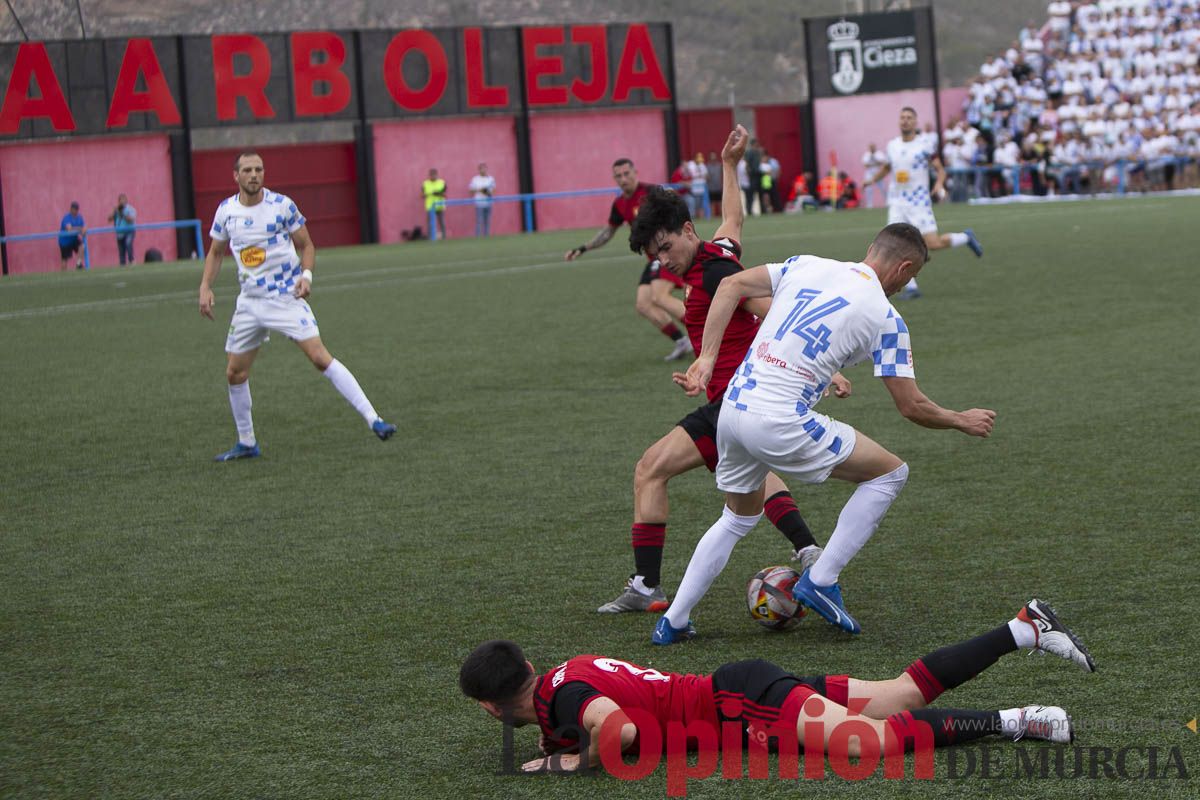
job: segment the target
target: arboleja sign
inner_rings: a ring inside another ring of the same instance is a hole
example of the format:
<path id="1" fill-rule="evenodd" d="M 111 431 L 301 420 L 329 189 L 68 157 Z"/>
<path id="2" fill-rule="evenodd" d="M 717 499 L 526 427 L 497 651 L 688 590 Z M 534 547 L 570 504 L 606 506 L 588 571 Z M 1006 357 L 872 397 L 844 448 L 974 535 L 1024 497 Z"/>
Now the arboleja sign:
<path id="1" fill-rule="evenodd" d="M 0 75 L 7 75 L 0 107 L 0 140 L 328 119 L 371 119 L 563 108 L 665 106 L 672 101 L 670 26 L 664 22 L 651 24 L 419 29 L 395 31 L 311 31 L 270 34 L 254 33 L 0 44 Z"/>

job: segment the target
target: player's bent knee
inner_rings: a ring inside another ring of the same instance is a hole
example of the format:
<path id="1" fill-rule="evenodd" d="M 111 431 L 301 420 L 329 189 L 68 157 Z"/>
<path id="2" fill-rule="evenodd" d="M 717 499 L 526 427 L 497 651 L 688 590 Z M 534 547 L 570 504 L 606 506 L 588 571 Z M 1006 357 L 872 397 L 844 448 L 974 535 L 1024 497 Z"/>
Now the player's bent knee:
<path id="1" fill-rule="evenodd" d="M 645 451 L 635 467 L 635 486 L 653 482 L 665 483 L 674 477 L 705 463 L 703 457 L 689 440 L 687 453 L 680 451 L 678 442 L 665 441 L 658 442 Z"/>
<path id="2" fill-rule="evenodd" d="M 644 453 L 635 466 L 635 485 L 642 485 L 653 482 L 665 483 L 676 473 L 669 468 L 669 461 L 660 449 L 652 447 Z"/>
<path id="3" fill-rule="evenodd" d="M 871 480 L 870 484 L 889 487 L 896 495 L 903 488 L 907 481 L 909 474 L 909 468 L 906 462 L 900 462 L 894 469 Z"/>

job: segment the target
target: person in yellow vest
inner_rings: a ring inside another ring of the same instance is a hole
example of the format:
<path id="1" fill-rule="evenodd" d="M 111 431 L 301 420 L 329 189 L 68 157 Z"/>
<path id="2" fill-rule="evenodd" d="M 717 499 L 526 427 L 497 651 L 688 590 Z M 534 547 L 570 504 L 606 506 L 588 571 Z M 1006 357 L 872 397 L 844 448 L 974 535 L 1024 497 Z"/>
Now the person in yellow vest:
<path id="1" fill-rule="evenodd" d="M 444 214 L 446 195 L 446 181 L 440 178 L 436 168 L 430 168 L 428 178 L 423 182 L 422 193 L 427 214 L 431 211 L 435 212 L 438 231 L 438 238 L 445 239 L 446 235 L 444 219 Z"/>

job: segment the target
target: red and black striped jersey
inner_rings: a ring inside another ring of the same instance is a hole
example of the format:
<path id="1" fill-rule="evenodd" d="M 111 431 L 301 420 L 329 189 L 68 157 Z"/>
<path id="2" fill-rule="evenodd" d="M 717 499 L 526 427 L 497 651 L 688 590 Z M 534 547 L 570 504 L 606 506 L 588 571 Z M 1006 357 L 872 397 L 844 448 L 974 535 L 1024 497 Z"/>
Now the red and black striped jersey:
<path id="1" fill-rule="evenodd" d="M 570 659 L 538 678 L 534 696 L 534 703 L 542 734 L 559 748 L 569 747 L 578 743 L 577 731 L 570 730 L 569 726 L 582 727 L 582 719 L 588 705 L 599 696 L 607 697 L 624 710 L 635 708 L 648 712 L 657 720 L 664 739 L 667 723 L 674 721 L 686 724 L 695 719 L 704 719 L 715 724 L 717 719 L 713 696 L 711 676 L 661 672 L 624 661 L 595 655 L 582 655 Z"/>
<path id="2" fill-rule="evenodd" d="M 686 286 L 684 323 L 695 351 L 699 353 L 702 347 L 703 332 L 710 306 L 722 279 L 743 270 L 740 260 L 741 248 L 739 243 L 729 238 L 722 238 L 712 242 L 702 241 L 691 265 L 682 277 Z M 707 389 L 707 396 L 711 402 L 722 396 L 729 382 L 746 355 L 757 333 L 760 320 L 739 304 L 727 327 L 714 366 L 713 374 Z"/>
<path id="3" fill-rule="evenodd" d="M 627 223 L 632 225 L 642 201 L 650 189 L 653 188 L 653 184 L 639 182 L 632 195 L 627 197 L 623 194 L 619 195 L 613 202 L 607 224 L 615 228 Z"/>

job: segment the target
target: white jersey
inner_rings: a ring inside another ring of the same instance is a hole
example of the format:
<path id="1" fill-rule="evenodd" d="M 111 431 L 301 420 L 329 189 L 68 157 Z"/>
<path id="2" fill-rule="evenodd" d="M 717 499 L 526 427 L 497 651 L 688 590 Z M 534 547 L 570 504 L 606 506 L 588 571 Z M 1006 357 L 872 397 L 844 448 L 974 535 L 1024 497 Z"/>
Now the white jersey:
<path id="1" fill-rule="evenodd" d="M 263 200 L 253 206 L 243 206 L 236 194 L 223 201 L 218 207 L 210 233 L 211 238 L 229 243 L 238 267 L 238 277 L 242 294 L 252 297 L 289 296 L 302 271 L 291 234 L 305 224 L 306 220 L 290 197 L 263 188 Z"/>
<path id="2" fill-rule="evenodd" d="M 793 256 L 781 264 L 767 264 L 773 287 L 773 302 L 745 359 L 726 390 L 725 403 L 736 408 L 770 416 L 805 414 L 819 402 L 836 371 L 868 359 L 873 359 L 875 376 L 915 378 L 908 330 L 902 318 L 888 300 L 874 271 L 862 263 L 843 262 L 812 256 Z"/>
<path id="3" fill-rule="evenodd" d="M 905 142 L 901 137 L 897 137 L 888 142 L 885 150 L 891 169 L 891 180 L 888 196 L 888 203 L 904 203 L 914 205 L 932 205 L 929 192 L 930 180 L 930 163 L 937 151 L 936 138 L 932 139 L 923 134 L 917 134 L 911 141 Z"/>

